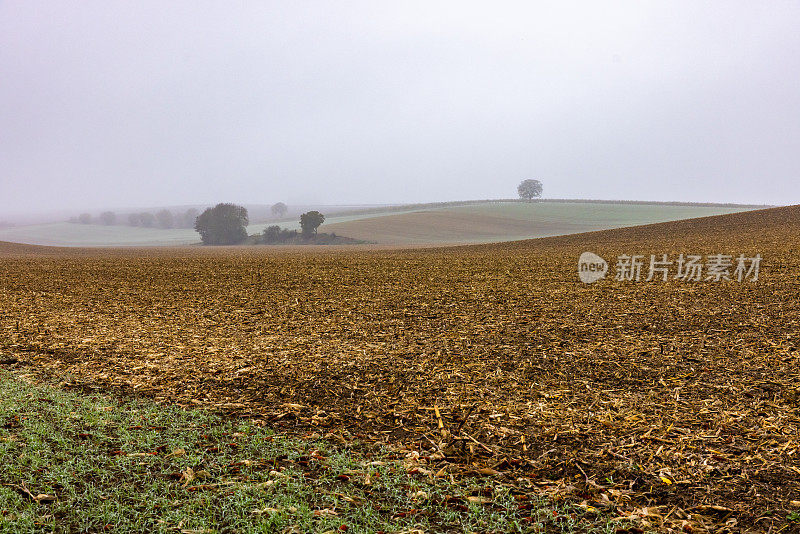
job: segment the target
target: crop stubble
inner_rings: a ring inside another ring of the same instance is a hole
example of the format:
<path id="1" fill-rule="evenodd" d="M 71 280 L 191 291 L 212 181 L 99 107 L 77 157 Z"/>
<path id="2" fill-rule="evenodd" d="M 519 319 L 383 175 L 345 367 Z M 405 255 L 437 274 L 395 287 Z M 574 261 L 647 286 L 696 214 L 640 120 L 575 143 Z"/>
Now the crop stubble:
<path id="1" fill-rule="evenodd" d="M 799 387 L 800 208 L 792 207 L 532 241 L 469 247 L 396 251 L 356 249 L 329 252 L 275 251 L 262 248 L 99 250 L 35 249 L 7 245 L 0 258 L 0 298 L 3 339 L 0 351 L 18 357 L 20 372 L 62 375 L 70 385 L 149 395 L 161 401 L 204 406 L 258 419 L 290 432 L 315 432 L 340 441 L 384 442 L 423 448 L 431 476 L 483 472 L 522 491 L 539 491 L 615 510 L 614 514 L 646 516 L 655 525 L 689 524 L 697 530 L 727 523 L 730 528 L 782 526 L 800 498 Z M 618 254 L 759 253 L 765 258 L 758 282 L 619 282 L 608 279 L 589 286 L 577 281 L 577 256 L 588 249 L 613 262 Z"/>

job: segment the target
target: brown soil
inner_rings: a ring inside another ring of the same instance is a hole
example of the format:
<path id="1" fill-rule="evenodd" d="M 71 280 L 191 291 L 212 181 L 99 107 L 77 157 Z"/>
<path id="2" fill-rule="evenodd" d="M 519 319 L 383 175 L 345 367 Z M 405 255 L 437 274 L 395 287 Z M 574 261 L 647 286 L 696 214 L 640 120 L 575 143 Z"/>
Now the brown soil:
<path id="1" fill-rule="evenodd" d="M 418 447 L 431 457 L 432 473 L 463 474 L 491 468 L 504 483 L 601 508 L 614 515 L 643 518 L 658 528 L 791 530 L 798 525 L 787 520 L 800 499 L 800 207 L 789 207 L 601 232 L 493 245 L 396 251 L 387 250 L 277 251 L 273 248 L 88 250 L 0 247 L 0 356 L 15 356 L 17 372 L 64 376 L 68 385 L 105 388 L 255 417 L 285 431 L 314 431 L 333 439 L 402 443 Z M 619 282 L 609 278 L 588 286 L 577 280 L 577 257 L 587 249 L 614 263 L 619 254 L 761 254 L 764 258 L 758 282 Z"/>

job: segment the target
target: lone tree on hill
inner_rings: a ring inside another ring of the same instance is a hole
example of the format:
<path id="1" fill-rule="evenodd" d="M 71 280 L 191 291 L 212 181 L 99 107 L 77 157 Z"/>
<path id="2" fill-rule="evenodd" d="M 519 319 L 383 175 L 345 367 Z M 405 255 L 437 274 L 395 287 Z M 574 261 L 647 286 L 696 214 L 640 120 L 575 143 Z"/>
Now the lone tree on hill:
<path id="1" fill-rule="evenodd" d="M 270 209 L 273 216 L 281 217 L 285 216 L 288 210 L 287 206 L 284 202 L 279 202 L 272 205 Z"/>
<path id="2" fill-rule="evenodd" d="M 527 179 L 520 183 L 517 189 L 519 197 L 528 201 L 530 201 L 534 198 L 542 197 L 542 185 L 539 180 Z"/>
<path id="3" fill-rule="evenodd" d="M 303 236 L 308 237 L 312 235 L 316 235 L 318 227 L 324 222 L 325 216 L 317 211 L 308 211 L 310 212 L 303 213 L 300 218 L 300 224 Z"/>
<path id="4" fill-rule="evenodd" d="M 249 224 L 248 210 L 244 207 L 228 203 L 221 203 L 212 208 L 208 208 L 196 218 L 194 228 L 200 235 L 204 245 L 230 245 L 240 243 L 248 237 L 245 227 Z"/>

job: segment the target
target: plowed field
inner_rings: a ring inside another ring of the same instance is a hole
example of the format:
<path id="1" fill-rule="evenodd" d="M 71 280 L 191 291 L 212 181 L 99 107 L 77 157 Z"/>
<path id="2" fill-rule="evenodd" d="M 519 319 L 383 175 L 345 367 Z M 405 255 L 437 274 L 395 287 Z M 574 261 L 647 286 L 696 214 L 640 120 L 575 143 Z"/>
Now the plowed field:
<path id="1" fill-rule="evenodd" d="M 0 360 L 20 374 L 62 376 L 65 385 L 147 395 L 166 402 L 203 406 L 259 419 L 286 432 L 317 433 L 338 441 L 380 442 L 418 447 L 432 477 L 481 473 L 499 483 L 580 502 L 614 516 L 635 516 L 662 528 L 792 530 L 800 499 L 800 207 L 790 207 L 593 233 L 493 245 L 398 251 L 355 249 L 323 251 L 274 251 L 263 248 L 96 250 L 45 249 L 7 245 L 0 247 Z M 741 254 L 764 257 L 758 281 L 616 281 L 612 277 L 587 286 L 577 279 L 577 259 L 582 251 L 593 251 L 613 264 L 620 254 Z"/>

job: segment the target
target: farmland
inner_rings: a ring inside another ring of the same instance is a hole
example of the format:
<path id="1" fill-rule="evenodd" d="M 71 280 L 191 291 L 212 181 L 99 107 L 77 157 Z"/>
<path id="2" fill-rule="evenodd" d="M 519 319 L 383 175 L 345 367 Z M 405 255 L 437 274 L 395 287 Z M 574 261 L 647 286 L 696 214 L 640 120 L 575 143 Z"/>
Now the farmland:
<path id="1" fill-rule="evenodd" d="M 389 244 L 446 244 L 483 243 L 545 237 L 707 216 L 731 213 L 752 209 L 752 206 L 707 206 L 703 205 L 566 202 L 544 202 L 531 203 L 488 203 L 416 209 L 400 213 L 384 212 L 343 221 L 333 220 L 326 226 L 326 230 L 360 239 Z"/>
<path id="2" fill-rule="evenodd" d="M 0 354 L 20 360 L 7 367 L 34 378 L 60 377 L 62 387 L 146 397 L 175 406 L 199 407 L 260 422 L 287 436 L 315 433 L 338 443 L 380 443 L 417 451 L 430 478 L 480 476 L 513 489 L 516 496 L 543 495 L 612 517 L 643 521 L 657 529 L 794 529 L 800 489 L 800 333 L 800 207 L 789 207 L 534 240 L 460 247 L 395 250 L 272 251 L 264 248 L 58 249 L 7 244 L 0 246 Z M 688 282 L 676 281 L 627 282 L 610 279 L 583 286 L 576 277 L 577 256 L 588 249 L 609 260 L 623 254 L 760 254 L 764 259 L 759 281 Z"/>
<path id="3" fill-rule="evenodd" d="M 323 231 L 381 244 L 415 245 L 490 242 L 540 237 L 738 212 L 755 208 L 747 205 L 705 205 L 563 202 L 545 202 L 531 203 L 487 202 L 375 207 L 357 209 L 332 206 L 318 208 L 328 216 Z M 166 229 L 94 224 L 87 225 L 61 222 L 0 228 L 0 241 L 56 246 L 115 247 L 174 246 L 199 244 L 199 235 L 193 229 Z M 257 234 L 273 223 L 288 229 L 299 229 L 298 217 L 254 223 L 247 227 L 248 234 Z"/>

